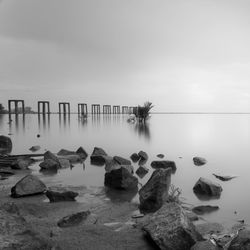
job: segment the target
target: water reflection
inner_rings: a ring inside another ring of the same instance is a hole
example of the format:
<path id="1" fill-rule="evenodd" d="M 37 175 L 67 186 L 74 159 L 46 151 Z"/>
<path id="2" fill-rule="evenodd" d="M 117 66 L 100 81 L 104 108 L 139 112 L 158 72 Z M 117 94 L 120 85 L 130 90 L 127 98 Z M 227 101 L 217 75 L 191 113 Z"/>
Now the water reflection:
<path id="1" fill-rule="evenodd" d="M 40 130 L 42 124 L 43 128 L 44 129 L 48 129 L 46 128 L 50 129 L 50 114 L 41 114 L 43 115 L 38 114 L 38 126 Z"/>
<path id="2" fill-rule="evenodd" d="M 111 114 L 103 114 L 103 123 L 106 125 L 110 125 L 111 123 Z"/>
<path id="3" fill-rule="evenodd" d="M 64 126 L 62 127 L 69 127 L 70 125 L 70 114 L 59 114 L 59 125 L 61 129 L 62 125 Z"/>
<path id="4" fill-rule="evenodd" d="M 105 190 L 106 196 L 113 202 L 123 202 L 127 201 L 128 202 L 132 201 L 132 199 L 136 196 L 138 192 L 138 188 L 131 190 L 118 190 L 106 187 L 104 188 Z"/>
<path id="5" fill-rule="evenodd" d="M 134 128 L 135 132 L 140 136 L 142 136 L 149 140 L 150 140 L 150 132 L 149 125 L 146 123 L 144 123 L 136 122 Z"/>
<path id="6" fill-rule="evenodd" d="M 100 124 L 100 114 L 92 114 L 92 125 L 97 126 L 101 125 Z"/>
<path id="7" fill-rule="evenodd" d="M 78 115 L 78 125 L 85 126 L 87 126 L 88 118 L 87 116 Z"/>
<path id="8" fill-rule="evenodd" d="M 11 134 L 12 130 L 12 127 L 13 121 L 15 125 L 14 128 L 15 126 L 15 130 L 17 133 L 20 129 L 21 128 L 24 132 L 25 130 L 25 114 L 13 114 L 13 117 L 10 113 L 9 116 L 9 120 L 8 125 L 9 123 L 9 130 Z M 11 118 L 14 117 L 13 119 Z M 13 120 L 14 118 L 14 122 Z"/>
<path id="9" fill-rule="evenodd" d="M 113 124 L 119 124 L 120 122 L 120 115 L 118 114 L 113 114 Z"/>

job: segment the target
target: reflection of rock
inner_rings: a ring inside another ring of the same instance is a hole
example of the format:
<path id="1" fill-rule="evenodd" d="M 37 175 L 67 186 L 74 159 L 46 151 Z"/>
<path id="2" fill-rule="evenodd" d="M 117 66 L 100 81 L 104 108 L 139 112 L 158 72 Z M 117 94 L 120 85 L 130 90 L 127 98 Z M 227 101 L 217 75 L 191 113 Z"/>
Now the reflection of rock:
<path id="1" fill-rule="evenodd" d="M 148 181 L 139 191 L 140 206 L 140 210 L 145 213 L 158 211 L 157 210 L 167 201 L 168 196 L 168 192 L 171 181 L 171 170 L 169 169 L 159 169 L 154 171 L 152 175 Z"/>
<path id="2" fill-rule="evenodd" d="M 107 187 L 105 187 L 105 192 L 107 197 L 113 202 L 130 202 L 136 195 L 138 191 L 138 188 L 137 188 L 130 190 L 119 190 Z"/>
<path id="3" fill-rule="evenodd" d="M 151 163 L 151 167 L 157 169 L 161 168 L 164 169 L 170 168 L 172 169 L 172 173 L 175 173 L 176 171 L 176 165 L 174 161 L 160 160 L 156 161 L 152 161 Z"/>
<path id="4" fill-rule="evenodd" d="M 16 160 L 16 161 L 12 163 L 11 168 L 14 169 L 24 170 L 28 169 L 29 165 L 30 165 L 34 162 L 33 161 L 31 158 L 27 157 L 25 158 L 20 158 Z"/>
<path id="5" fill-rule="evenodd" d="M 199 215 L 202 215 L 206 213 L 210 213 L 218 210 L 219 208 L 218 206 L 204 205 L 200 205 L 202 206 L 197 206 L 192 209 L 193 212 Z"/>
<path id="6" fill-rule="evenodd" d="M 101 148 L 95 147 L 90 157 L 91 161 L 91 164 L 95 165 L 99 165 L 101 166 L 105 164 L 105 156 L 107 156 L 107 153 Z"/>
<path id="7" fill-rule="evenodd" d="M 137 162 L 140 158 L 140 157 L 137 153 L 133 153 L 130 157 L 133 162 Z"/>
<path id="8" fill-rule="evenodd" d="M 136 189 L 138 184 L 138 179 L 134 176 L 131 173 L 126 167 L 121 166 L 119 169 L 115 169 L 109 172 L 106 172 L 105 175 L 105 186 L 107 186 L 116 189 Z"/>
<path id="9" fill-rule="evenodd" d="M 91 214 L 89 210 L 80 212 L 70 215 L 66 216 L 59 220 L 57 224 L 58 226 L 63 228 L 68 227 L 76 226 L 82 223 L 87 224 L 95 224 L 97 220 L 95 217 L 89 215 Z"/>
<path id="10" fill-rule="evenodd" d="M 201 157 L 195 157 L 194 156 L 193 161 L 196 166 L 201 166 L 207 163 L 206 159 Z"/>
<path id="11" fill-rule="evenodd" d="M 207 179 L 201 177 L 196 183 L 193 188 L 193 191 L 197 194 L 208 196 L 220 197 L 222 191 L 222 187 L 217 183 L 211 181 Z"/>
<path id="12" fill-rule="evenodd" d="M 198 233 L 192 223 L 190 222 L 181 206 L 173 202 L 165 203 L 158 211 L 151 215 L 145 220 L 144 224 L 143 229 L 150 237 L 156 244 L 160 249 L 175 250 L 179 250 L 190 249 L 197 241 L 202 240 L 202 236 Z"/>
<path id="13" fill-rule="evenodd" d="M 48 191 L 45 193 L 48 198 L 49 198 L 50 202 L 54 202 L 67 201 L 75 201 L 75 197 L 79 195 L 78 194 L 77 192 L 70 191 L 58 192 L 50 190 L 46 190 Z"/>
<path id="14" fill-rule="evenodd" d="M 32 195 L 40 194 L 45 192 L 46 188 L 45 184 L 39 179 L 36 176 L 32 175 L 27 175 L 19 181 L 17 182 L 15 186 L 11 188 L 11 196 L 15 198 Z"/>
<path id="15" fill-rule="evenodd" d="M 119 156 L 114 156 L 113 158 L 118 164 L 123 165 L 131 165 L 131 161 Z"/>
<path id="16" fill-rule="evenodd" d="M 7 154 L 11 152 L 12 150 L 12 142 L 10 138 L 6 136 L 0 135 L 0 154 Z"/>
<path id="17" fill-rule="evenodd" d="M 147 167 L 143 166 L 138 166 L 140 167 L 136 170 L 136 174 L 141 178 L 142 178 L 148 173 L 149 169 Z"/>
<path id="18" fill-rule="evenodd" d="M 244 230 L 239 231 L 239 232 L 235 239 L 233 239 L 228 249 L 229 250 L 246 250 L 250 249 L 250 230 L 242 229 Z"/>

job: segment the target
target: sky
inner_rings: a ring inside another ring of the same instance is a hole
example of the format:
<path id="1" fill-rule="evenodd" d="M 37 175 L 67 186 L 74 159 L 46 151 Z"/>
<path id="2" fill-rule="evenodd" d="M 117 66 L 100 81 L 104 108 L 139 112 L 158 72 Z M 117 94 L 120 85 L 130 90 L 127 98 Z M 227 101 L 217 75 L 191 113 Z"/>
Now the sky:
<path id="1" fill-rule="evenodd" d="M 25 105 L 37 110 L 37 100 L 47 100 L 51 102 L 52 111 L 57 111 L 59 101 L 70 101 L 73 111 L 77 111 L 77 103 L 93 103 L 134 106 L 149 101 L 153 102 L 155 112 L 250 112 L 250 1 L 244 0 L 117 0 L 0 0 L 0 101 L 6 108 L 8 99 L 25 99 Z"/>

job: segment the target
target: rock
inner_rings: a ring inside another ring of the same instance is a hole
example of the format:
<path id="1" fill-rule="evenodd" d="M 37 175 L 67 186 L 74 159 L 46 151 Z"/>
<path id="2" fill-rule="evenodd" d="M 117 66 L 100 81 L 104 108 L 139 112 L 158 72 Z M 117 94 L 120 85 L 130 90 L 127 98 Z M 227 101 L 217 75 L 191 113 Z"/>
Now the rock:
<path id="1" fill-rule="evenodd" d="M 88 153 L 81 147 L 79 147 L 76 152 L 76 154 L 78 154 L 82 159 L 86 159 L 88 157 Z"/>
<path id="2" fill-rule="evenodd" d="M 0 169 L 0 175 L 3 176 L 8 176 L 16 174 L 13 172 L 14 171 L 4 169 Z"/>
<path id="3" fill-rule="evenodd" d="M 61 156 L 57 157 L 59 158 L 59 163 L 60 161 L 60 159 L 65 159 L 69 161 L 71 162 L 69 163 L 77 163 L 82 162 L 82 157 L 81 159 L 80 155 L 75 154 L 73 155 L 69 155 Z"/>
<path id="4" fill-rule="evenodd" d="M 50 201 L 51 202 L 69 201 L 75 201 L 75 197 L 79 195 L 78 194 L 77 192 L 70 191 L 58 192 L 50 190 L 47 190 L 45 194 L 46 194 L 46 195 Z"/>
<path id="5" fill-rule="evenodd" d="M 142 166 L 146 164 L 147 162 L 147 160 L 141 158 L 138 163 L 139 166 Z"/>
<path id="6" fill-rule="evenodd" d="M 148 160 L 148 156 L 146 152 L 142 151 L 141 150 L 138 154 L 139 157 L 143 160 Z"/>
<path id="7" fill-rule="evenodd" d="M 164 158 L 164 154 L 157 154 L 157 157 L 160 158 Z"/>
<path id="8" fill-rule="evenodd" d="M 133 162 L 135 162 L 139 161 L 140 157 L 137 153 L 133 153 L 130 157 Z"/>
<path id="9" fill-rule="evenodd" d="M 64 217 L 58 221 L 57 225 L 60 227 L 64 228 L 69 227 L 76 226 L 84 222 L 86 222 L 87 219 L 90 215 L 90 211 L 88 210 L 80 212 L 67 216 Z M 94 220 L 92 224 L 96 223 L 95 222 Z"/>
<path id="10" fill-rule="evenodd" d="M 138 179 L 132 175 L 126 167 L 120 166 L 120 168 L 118 169 L 113 169 L 112 171 L 108 172 L 105 173 L 105 186 L 107 186 L 116 189 L 126 189 L 124 190 L 131 189 L 136 189 L 138 184 Z"/>
<path id="11" fill-rule="evenodd" d="M 218 206 L 204 205 L 200 205 L 202 206 L 197 206 L 192 209 L 193 212 L 199 215 L 202 215 L 206 213 L 210 213 L 218 210 L 219 208 Z"/>
<path id="12" fill-rule="evenodd" d="M 33 162 L 34 161 L 30 158 L 28 157 L 26 158 L 20 158 L 16 160 L 16 161 L 12 163 L 11 168 L 13 169 L 24 170 L 28 169 L 28 168 Z"/>
<path id="13" fill-rule="evenodd" d="M 197 224 L 196 226 L 196 230 L 205 238 L 210 238 L 210 235 L 213 234 L 218 234 L 222 232 L 223 232 L 224 228 L 221 224 L 213 222 L 206 222 L 208 223 Z"/>
<path id="14" fill-rule="evenodd" d="M 44 161 L 48 159 L 54 160 L 56 162 L 60 165 L 60 163 L 58 157 L 54 154 L 49 151 L 46 151 L 44 154 Z"/>
<path id="15" fill-rule="evenodd" d="M 34 146 L 31 146 L 33 147 L 29 148 L 30 151 L 35 152 L 41 149 L 42 148 L 38 145 Z"/>
<path id="16" fill-rule="evenodd" d="M 113 158 L 118 164 L 123 165 L 131 165 L 131 161 L 119 156 L 114 156 Z"/>
<path id="17" fill-rule="evenodd" d="M 149 169 L 147 167 L 143 166 L 138 166 L 140 167 L 136 170 L 136 174 L 141 178 L 142 178 L 148 173 Z"/>
<path id="18" fill-rule="evenodd" d="M 113 171 L 111 170 L 116 169 L 120 168 L 120 165 L 112 158 L 114 157 L 108 156 L 103 157 L 105 158 L 105 171 L 108 172 Z"/>
<path id="19" fill-rule="evenodd" d="M 59 160 L 61 168 L 70 168 L 71 166 L 70 161 L 68 159 L 60 158 L 59 159 Z"/>
<path id="20" fill-rule="evenodd" d="M 10 138 L 10 137 L 5 136 L 1 135 L 0 136 L 0 154 L 9 154 L 12 150 L 12 142 Z"/>
<path id="21" fill-rule="evenodd" d="M 172 173 L 175 173 L 176 171 L 176 165 L 174 161 L 158 160 L 160 161 L 152 161 L 151 163 L 151 167 L 155 169 L 161 168 L 165 169 L 170 168 L 172 169 Z"/>
<path id="22" fill-rule="evenodd" d="M 159 169 L 154 171 L 147 183 L 139 190 L 140 210 L 144 213 L 154 212 L 158 210 L 167 200 L 168 196 L 168 192 L 171 181 L 171 170 L 169 169 Z"/>
<path id="23" fill-rule="evenodd" d="M 62 156 L 72 155 L 77 154 L 73 151 L 70 151 L 65 149 L 61 149 L 57 154 L 57 155 Z"/>
<path id="24" fill-rule="evenodd" d="M 200 241 L 196 243 L 196 244 L 191 247 L 191 250 L 219 250 L 220 248 L 218 247 L 209 240 L 205 240 L 207 241 Z"/>
<path id="25" fill-rule="evenodd" d="M 43 170 L 56 170 L 60 168 L 61 168 L 61 166 L 58 162 L 51 159 L 47 159 L 45 160 L 39 164 L 39 165 L 42 171 Z"/>
<path id="26" fill-rule="evenodd" d="M 19 181 L 17 182 L 15 186 L 11 188 L 11 196 L 15 198 L 32 195 L 40 194 L 45 192 L 46 191 L 46 187 L 44 183 L 37 177 L 33 175 L 28 175 L 24 177 Z"/>
<path id="27" fill-rule="evenodd" d="M 240 231 L 239 231 L 238 235 L 232 241 L 229 246 L 228 250 L 249 250 L 250 248 L 250 230 L 244 229 Z"/>
<path id="28" fill-rule="evenodd" d="M 144 224 L 143 229 L 150 237 L 156 244 L 160 249 L 167 250 L 187 250 L 191 248 L 196 242 L 202 240 L 202 236 L 198 233 L 192 223 L 190 222 L 181 206 L 174 202 L 169 202 L 171 203 L 166 203 L 156 212 L 148 217 L 148 220 Z M 159 171 L 164 171 L 163 169 Z"/>
<path id="29" fill-rule="evenodd" d="M 52 250 L 52 245 L 40 236 L 38 232 L 36 232 L 30 227 L 26 221 L 20 214 L 18 207 L 13 203 L 4 203 L 0 208 L 0 243 L 1 249 L 6 250 L 18 250 L 16 249 L 24 250 L 39 249 L 48 250 Z"/>
<path id="30" fill-rule="evenodd" d="M 91 157 L 90 155 L 91 164 L 96 165 L 97 165 L 101 166 L 105 164 L 105 156 L 107 156 L 106 152 L 101 148 L 95 147 L 93 151 Z"/>
<path id="31" fill-rule="evenodd" d="M 186 211 L 186 214 L 190 221 L 193 221 L 191 222 L 199 220 L 199 218 L 194 212 L 190 211 Z"/>
<path id="32" fill-rule="evenodd" d="M 234 178 L 236 178 L 236 176 L 222 176 L 214 174 L 213 174 L 216 178 L 222 181 L 228 181 Z"/>
<path id="33" fill-rule="evenodd" d="M 194 165 L 199 166 L 201 166 L 207 163 L 206 159 L 201 157 L 194 157 L 193 159 Z"/>
<path id="34" fill-rule="evenodd" d="M 203 178 L 201 177 L 196 183 L 193 188 L 193 191 L 197 194 L 209 196 L 220 197 L 222 191 L 222 187 L 217 183 L 215 183 L 205 178 Z"/>

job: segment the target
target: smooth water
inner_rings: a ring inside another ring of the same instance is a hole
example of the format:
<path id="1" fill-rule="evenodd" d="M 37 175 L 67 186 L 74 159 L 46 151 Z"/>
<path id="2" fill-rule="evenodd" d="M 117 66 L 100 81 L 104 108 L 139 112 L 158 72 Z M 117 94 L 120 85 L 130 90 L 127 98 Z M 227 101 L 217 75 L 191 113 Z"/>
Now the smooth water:
<path id="1" fill-rule="evenodd" d="M 128 158 L 133 153 L 144 149 L 149 155 L 149 160 L 146 165 L 151 171 L 142 179 L 138 178 L 140 183 L 144 184 L 150 176 L 152 171 L 150 164 L 152 160 L 157 160 L 156 155 L 160 153 L 165 155 L 164 159 L 176 161 L 177 171 L 172 177 L 172 183 L 182 190 L 181 196 L 185 198 L 185 202 L 195 205 L 207 204 L 220 206 L 219 211 L 205 215 L 204 218 L 212 221 L 232 224 L 237 222 L 237 220 L 244 219 L 246 223 L 250 223 L 250 196 L 248 192 L 250 188 L 250 116 L 239 114 L 153 114 L 146 127 L 126 122 L 128 116 L 118 115 L 111 115 L 89 116 L 87 120 L 83 120 L 76 115 L 60 116 L 55 114 L 50 116 L 26 115 L 12 116 L 10 123 L 8 115 L 0 115 L 0 134 L 6 135 L 10 134 L 13 144 L 12 154 L 32 153 L 27 149 L 34 145 L 40 145 L 42 149 L 37 152 L 42 153 L 47 150 L 57 153 L 61 149 L 75 150 L 81 145 L 90 155 L 95 146 L 101 147 L 111 156 L 119 155 Z M 51 183 L 55 185 L 92 188 L 102 189 L 104 185 L 104 167 L 91 165 L 88 157 L 84 164 L 77 164 L 71 169 L 64 169 L 53 175 L 45 175 L 39 171 L 38 163 L 32 166 L 32 171 L 47 183 Z M 222 185 L 223 191 L 220 199 L 199 200 L 193 192 L 192 188 L 199 177 L 205 177 Z M 192 159 L 195 155 L 207 158 L 208 164 L 198 167 L 194 165 Z M 224 175 L 237 175 L 235 179 L 225 182 L 220 181 L 214 177 L 212 173 Z M 128 200 L 138 201 L 138 195 L 132 193 Z M 106 196 L 111 199 L 115 197 L 113 193 L 106 192 Z M 135 171 L 139 165 L 134 164 Z M 38 139 L 37 134 L 41 135 Z"/>

